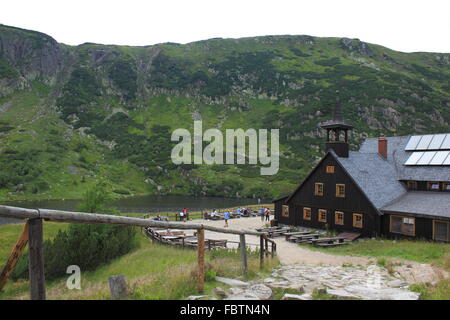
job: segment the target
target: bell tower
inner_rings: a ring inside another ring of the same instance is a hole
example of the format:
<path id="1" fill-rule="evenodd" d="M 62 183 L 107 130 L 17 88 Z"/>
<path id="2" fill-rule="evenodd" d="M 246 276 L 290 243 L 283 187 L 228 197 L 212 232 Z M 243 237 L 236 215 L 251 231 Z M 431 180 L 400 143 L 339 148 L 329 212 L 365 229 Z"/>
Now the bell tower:
<path id="1" fill-rule="evenodd" d="M 320 127 L 327 130 L 326 153 L 331 149 L 335 152 L 338 157 L 343 157 L 347 158 L 349 155 L 348 131 L 353 129 L 353 126 L 345 122 L 343 118 L 343 114 L 340 102 L 339 96 L 339 92 L 337 90 L 337 94 L 334 112 L 333 119 L 321 123 Z"/>

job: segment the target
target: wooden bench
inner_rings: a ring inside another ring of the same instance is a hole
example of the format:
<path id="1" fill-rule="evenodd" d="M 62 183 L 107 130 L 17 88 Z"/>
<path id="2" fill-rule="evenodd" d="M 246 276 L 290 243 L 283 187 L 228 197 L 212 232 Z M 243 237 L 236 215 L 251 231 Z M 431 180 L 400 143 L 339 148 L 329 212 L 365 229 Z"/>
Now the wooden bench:
<path id="1" fill-rule="evenodd" d="M 278 229 L 280 230 L 269 231 L 267 232 L 269 237 L 273 237 L 282 236 L 291 229 Z"/>
<path id="2" fill-rule="evenodd" d="M 210 250 L 216 248 L 226 248 L 227 246 L 227 241 L 229 240 L 223 239 L 206 239 L 205 244 L 207 249 L 208 248 Z"/>
<path id="3" fill-rule="evenodd" d="M 307 231 L 303 231 L 301 232 L 286 232 L 281 235 L 284 235 L 285 236 L 287 241 L 289 240 L 289 237 L 297 235 L 302 235 L 309 234 L 311 233 Z"/>
<path id="4" fill-rule="evenodd" d="M 342 243 L 347 239 L 343 237 L 331 237 L 329 238 L 324 238 L 312 239 L 309 241 L 313 244 L 328 243 L 336 243 L 334 242 L 341 243 Z"/>
<path id="5" fill-rule="evenodd" d="M 317 243 L 317 246 L 322 247 L 329 247 L 334 246 L 345 245 L 349 243 L 347 242 L 335 242 L 333 243 Z"/>
<path id="6" fill-rule="evenodd" d="M 302 234 L 292 235 L 286 238 L 290 242 L 297 242 L 298 239 L 303 240 L 305 238 L 314 238 L 313 236 L 316 234 L 307 233 Z"/>
<path id="7" fill-rule="evenodd" d="M 318 234 L 306 234 L 308 235 L 303 235 L 293 236 L 297 238 L 295 241 L 297 243 L 304 243 L 308 241 L 309 240 L 314 239 L 318 239 L 320 235 Z"/>

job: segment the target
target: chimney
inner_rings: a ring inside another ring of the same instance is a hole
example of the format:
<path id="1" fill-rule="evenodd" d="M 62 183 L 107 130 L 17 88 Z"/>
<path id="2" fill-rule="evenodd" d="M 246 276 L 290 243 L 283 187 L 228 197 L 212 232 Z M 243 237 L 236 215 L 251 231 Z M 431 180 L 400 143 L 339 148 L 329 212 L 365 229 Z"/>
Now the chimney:
<path id="1" fill-rule="evenodd" d="M 378 152 L 383 158 L 387 159 L 387 141 L 386 137 L 379 137 L 378 140 Z"/>

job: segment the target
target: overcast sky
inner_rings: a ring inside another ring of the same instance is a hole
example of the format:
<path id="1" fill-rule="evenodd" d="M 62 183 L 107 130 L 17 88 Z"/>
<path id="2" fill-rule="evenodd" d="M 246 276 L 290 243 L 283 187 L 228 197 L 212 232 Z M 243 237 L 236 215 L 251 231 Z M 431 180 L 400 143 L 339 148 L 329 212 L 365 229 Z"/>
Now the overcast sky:
<path id="1" fill-rule="evenodd" d="M 284 34 L 358 38 L 366 42 L 379 44 L 395 50 L 407 52 L 419 51 L 450 52 L 450 0 L 276 0 L 272 1 L 260 0 L 169 0 L 159 1 L 129 0 L 125 1 L 113 0 L 1 0 L 0 9 L 0 23 L 43 32 L 65 44 L 76 45 L 86 42 L 127 45 L 148 45 L 165 42 L 185 43 L 217 37 L 232 38 L 266 35 L 277 35 Z"/>

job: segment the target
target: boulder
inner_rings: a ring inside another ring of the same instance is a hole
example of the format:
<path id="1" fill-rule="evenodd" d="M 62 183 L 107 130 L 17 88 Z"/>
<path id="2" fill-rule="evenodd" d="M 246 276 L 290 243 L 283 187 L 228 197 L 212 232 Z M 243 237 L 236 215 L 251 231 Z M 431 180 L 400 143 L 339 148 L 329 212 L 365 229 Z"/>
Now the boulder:
<path id="1" fill-rule="evenodd" d="M 249 286 L 249 284 L 245 282 L 239 280 L 228 278 L 220 277 L 216 277 L 215 280 L 221 282 L 230 286 L 237 287 L 245 287 Z"/>
<path id="2" fill-rule="evenodd" d="M 190 296 L 186 299 L 191 300 L 204 300 L 209 297 L 206 295 L 192 295 Z"/>
<path id="3" fill-rule="evenodd" d="M 124 298 L 129 295 L 128 294 L 128 288 L 126 279 L 124 275 L 117 275 L 109 277 L 108 281 L 109 281 L 110 292 L 113 299 L 119 299 Z"/>
<path id="4" fill-rule="evenodd" d="M 226 294 L 225 290 L 221 289 L 223 288 L 218 287 L 214 289 L 215 294 L 221 297 L 226 297 L 227 294 Z"/>
<path id="5" fill-rule="evenodd" d="M 261 300 L 268 300 L 273 298 L 273 293 L 271 289 L 267 286 L 263 284 L 257 284 L 250 286 L 247 290 L 246 288 L 246 293 L 253 295 L 257 297 Z"/>
<path id="6" fill-rule="evenodd" d="M 281 300 L 312 300 L 312 296 L 309 294 L 304 294 L 300 295 L 294 294 L 290 294 L 286 293 L 288 294 L 284 294 Z"/>

